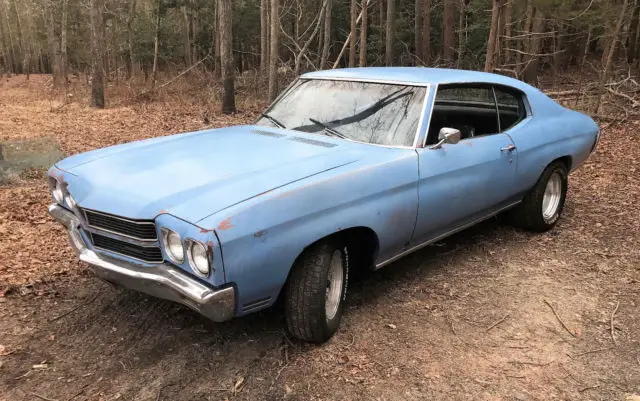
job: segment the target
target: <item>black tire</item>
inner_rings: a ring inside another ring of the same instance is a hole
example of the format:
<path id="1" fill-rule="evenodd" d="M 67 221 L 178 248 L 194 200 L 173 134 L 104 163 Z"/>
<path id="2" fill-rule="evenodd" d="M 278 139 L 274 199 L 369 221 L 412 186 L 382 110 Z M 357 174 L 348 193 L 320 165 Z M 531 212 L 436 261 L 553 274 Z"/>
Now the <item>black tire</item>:
<path id="1" fill-rule="evenodd" d="M 305 341 L 320 343 L 329 340 L 338 329 L 344 308 L 349 276 L 349 260 L 347 247 L 336 241 L 323 241 L 308 248 L 298 259 L 293 267 L 285 289 L 285 314 L 288 330 L 294 336 Z M 337 310 L 333 315 L 328 317 L 325 305 L 327 300 L 329 273 L 334 255 L 342 261 L 342 280 Z"/>
<path id="2" fill-rule="evenodd" d="M 554 227 L 559 219 L 564 207 L 568 185 L 568 174 L 566 165 L 559 161 L 555 161 L 548 166 L 543 172 L 535 186 L 527 194 L 519 205 L 510 211 L 509 215 L 512 222 L 516 225 L 525 229 L 536 232 L 544 232 L 549 230 Z M 554 214 L 546 217 L 543 212 L 543 201 L 546 188 L 550 179 L 554 174 L 558 175 L 561 181 L 561 192 L 559 202 Z"/>

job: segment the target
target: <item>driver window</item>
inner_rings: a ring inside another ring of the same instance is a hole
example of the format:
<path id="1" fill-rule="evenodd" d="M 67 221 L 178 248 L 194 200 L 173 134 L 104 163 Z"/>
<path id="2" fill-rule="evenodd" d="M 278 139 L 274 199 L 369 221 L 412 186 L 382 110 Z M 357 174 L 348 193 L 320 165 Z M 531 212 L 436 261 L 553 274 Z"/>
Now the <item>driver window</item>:
<path id="1" fill-rule="evenodd" d="M 460 130 L 462 140 L 483 135 L 499 133 L 498 117 L 493 89 L 490 85 L 440 85 L 436 94 L 426 145 L 437 144 L 440 129 L 446 127 Z"/>

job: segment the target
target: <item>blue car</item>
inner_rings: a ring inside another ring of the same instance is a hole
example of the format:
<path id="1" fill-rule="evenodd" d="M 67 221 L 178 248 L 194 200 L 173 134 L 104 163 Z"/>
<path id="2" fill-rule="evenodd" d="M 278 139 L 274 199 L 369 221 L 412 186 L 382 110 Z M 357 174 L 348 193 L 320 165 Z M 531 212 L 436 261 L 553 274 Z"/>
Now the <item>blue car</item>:
<path id="1" fill-rule="evenodd" d="M 67 228 L 72 246 L 95 273 L 106 281 L 184 304 L 214 321 L 224 321 L 268 308 L 281 297 L 290 334 L 307 341 L 324 342 L 336 332 L 342 317 L 351 269 L 379 269 L 412 252 L 504 211 L 519 227 L 539 232 L 551 229 L 559 219 L 565 202 L 568 176 L 585 161 L 598 144 L 599 128 L 589 116 L 564 108 L 532 86 L 504 76 L 470 71 L 421 68 L 358 68 L 314 72 L 301 76 L 253 124 L 154 138 L 74 155 L 53 165 L 47 175 L 54 201 L 48 212 Z"/>

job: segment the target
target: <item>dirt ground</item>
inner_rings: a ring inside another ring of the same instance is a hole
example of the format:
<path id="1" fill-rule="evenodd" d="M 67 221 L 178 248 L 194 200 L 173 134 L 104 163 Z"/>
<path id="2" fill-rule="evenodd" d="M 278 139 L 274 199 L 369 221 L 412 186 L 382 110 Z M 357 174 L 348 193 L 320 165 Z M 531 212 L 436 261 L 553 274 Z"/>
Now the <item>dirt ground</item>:
<path id="1" fill-rule="evenodd" d="M 0 189 L 0 400 L 362 400 L 466 399 L 471 400 L 637 400 L 632 394 L 640 394 L 640 183 L 640 124 L 633 121 L 605 127 L 599 149 L 580 170 L 572 175 L 565 212 L 557 227 L 547 234 L 530 234 L 513 228 L 496 218 L 405 258 L 380 271 L 364 275 L 352 284 L 342 327 L 332 340 L 321 346 L 304 344 L 285 336 L 282 310 L 277 308 L 223 324 L 213 324 L 185 307 L 112 287 L 90 276 L 72 253 L 63 230 L 55 225 L 45 212 L 50 198 L 41 170 L 30 171 Z M 74 102 L 61 107 L 50 94 L 48 77 L 32 76 L 30 82 L 19 76 L 0 82 L 0 142 L 42 138 L 53 139 L 68 154 L 116 143 L 192 129 L 249 121 L 260 109 L 259 101 L 242 104 L 247 113 L 224 119 L 211 109 L 211 103 L 180 99 L 130 106 L 123 102 L 100 112 Z"/>

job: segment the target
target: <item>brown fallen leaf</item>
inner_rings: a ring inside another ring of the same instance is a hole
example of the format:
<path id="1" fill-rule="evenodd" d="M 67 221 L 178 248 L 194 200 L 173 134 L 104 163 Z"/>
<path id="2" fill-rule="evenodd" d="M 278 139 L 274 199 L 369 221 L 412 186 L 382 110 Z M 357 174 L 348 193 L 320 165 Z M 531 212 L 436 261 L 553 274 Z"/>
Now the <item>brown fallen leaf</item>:
<path id="1" fill-rule="evenodd" d="M 235 393 L 240 391 L 242 389 L 244 381 L 245 380 L 243 376 L 240 376 L 237 380 L 234 386 L 233 392 Z"/>

